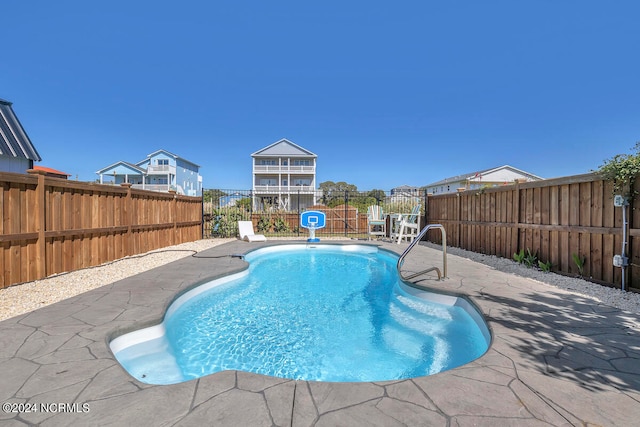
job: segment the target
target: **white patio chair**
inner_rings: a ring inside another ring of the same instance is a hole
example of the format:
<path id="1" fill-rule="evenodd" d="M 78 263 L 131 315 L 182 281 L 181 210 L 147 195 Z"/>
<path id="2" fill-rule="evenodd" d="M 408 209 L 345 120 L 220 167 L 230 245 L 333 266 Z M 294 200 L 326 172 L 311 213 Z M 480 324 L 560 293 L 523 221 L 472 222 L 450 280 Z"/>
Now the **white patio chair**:
<path id="1" fill-rule="evenodd" d="M 397 245 L 402 241 L 402 239 L 406 239 L 411 243 L 417 236 L 419 231 L 419 227 L 420 205 L 415 205 L 410 214 L 401 214 L 399 221 L 399 227 Z"/>
<path id="2" fill-rule="evenodd" d="M 238 226 L 239 234 L 241 239 L 250 242 L 263 242 L 267 240 L 265 236 L 261 234 L 255 234 L 254 232 L 253 225 L 252 221 L 238 221 Z"/>
<path id="3" fill-rule="evenodd" d="M 386 218 L 382 207 L 377 205 L 373 205 L 368 207 L 367 213 L 367 217 L 368 229 L 369 240 L 371 240 L 371 236 L 386 236 Z"/>

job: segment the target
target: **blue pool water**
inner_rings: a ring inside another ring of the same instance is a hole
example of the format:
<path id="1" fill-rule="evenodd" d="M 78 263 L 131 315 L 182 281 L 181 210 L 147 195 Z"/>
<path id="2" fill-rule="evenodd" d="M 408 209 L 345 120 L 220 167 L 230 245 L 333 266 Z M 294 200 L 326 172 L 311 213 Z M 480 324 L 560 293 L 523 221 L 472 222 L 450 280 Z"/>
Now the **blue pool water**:
<path id="1" fill-rule="evenodd" d="M 489 348 L 489 334 L 482 318 L 465 299 L 416 290 L 400 282 L 396 269 L 397 255 L 367 245 L 286 245 L 257 250 L 245 256 L 250 265 L 248 272 L 206 284 L 180 297 L 169 309 L 162 324 L 117 338 L 110 344 L 114 354 L 129 373 L 143 382 L 164 384 L 180 382 L 225 370 L 240 370 L 284 378 L 324 381 L 376 381 L 408 378 L 433 374 L 465 364 L 481 356 Z"/>

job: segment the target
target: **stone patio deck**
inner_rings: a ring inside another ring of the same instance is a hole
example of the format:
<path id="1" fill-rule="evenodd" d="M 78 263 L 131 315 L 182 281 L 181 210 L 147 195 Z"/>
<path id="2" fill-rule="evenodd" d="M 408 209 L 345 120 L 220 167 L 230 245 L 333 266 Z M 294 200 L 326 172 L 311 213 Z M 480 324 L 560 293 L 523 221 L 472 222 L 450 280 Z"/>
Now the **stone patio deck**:
<path id="1" fill-rule="evenodd" d="M 484 312 L 494 338 L 488 353 L 470 364 L 429 377 L 378 383 L 330 383 L 288 380 L 229 370 L 177 385 L 157 386 L 141 383 L 127 374 L 114 358 L 108 346 L 111 337 L 160 322 L 165 309 L 175 296 L 197 283 L 244 268 L 245 262 L 237 258 L 186 258 L 0 323 L 0 402 L 4 403 L 0 424 L 12 426 L 39 424 L 46 426 L 88 425 L 350 426 L 493 426 L 576 425 L 631 426 L 640 424 L 640 317 L 529 279 L 503 273 L 469 260 L 450 255 L 446 281 L 426 280 L 424 285 L 466 295 Z M 405 263 L 407 270 L 415 269 L 424 262 L 441 265 L 441 252 L 419 245 Z M 262 245 L 237 241 L 199 253 L 197 257 L 213 257 L 246 252 Z M 381 247 L 398 252 L 407 246 L 381 243 Z"/>

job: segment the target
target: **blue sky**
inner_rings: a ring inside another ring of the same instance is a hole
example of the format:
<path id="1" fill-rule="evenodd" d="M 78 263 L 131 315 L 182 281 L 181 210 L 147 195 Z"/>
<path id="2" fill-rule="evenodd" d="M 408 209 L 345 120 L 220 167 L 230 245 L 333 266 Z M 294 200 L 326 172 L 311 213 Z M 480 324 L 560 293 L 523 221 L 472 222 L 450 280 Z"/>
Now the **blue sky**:
<path id="1" fill-rule="evenodd" d="M 95 171 L 119 160 L 137 162 L 158 149 L 165 149 L 200 165 L 205 188 L 245 189 L 251 186 L 251 153 L 285 137 L 318 155 L 317 181 L 348 181 L 362 190 L 391 188 L 403 184 L 422 186 L 449 176 L 508 164 L 546 178 L 587 173 L 618 153 L 629 153 L 640 137 L 640 3 L 636 0 L 597 1 L 581 0 L 321 1 L 166 1 L 2 0 L 4 42 L 0 67 L 0 97 L 10 102 L 44 161 L 39 164 L 61 170 L 83 181 L 96 180 Z"/>

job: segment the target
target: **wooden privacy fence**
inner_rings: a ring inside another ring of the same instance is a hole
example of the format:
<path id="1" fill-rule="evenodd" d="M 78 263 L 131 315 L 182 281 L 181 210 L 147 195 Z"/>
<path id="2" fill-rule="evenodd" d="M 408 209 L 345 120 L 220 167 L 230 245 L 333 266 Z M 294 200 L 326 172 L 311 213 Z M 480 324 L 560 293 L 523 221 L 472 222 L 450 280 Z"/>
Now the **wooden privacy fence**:
<path id="1" fill-rule="evenodd" d="M 339 234 L 344 233 L 349 234 L 366 232 L 367 228 L 367 222 L 366 213 L 359 213 L 357 208 L 344 204 L 331 208 L 321 205 L 312 206 L 307 210 L 317 210 L 325 213 L 326 217 L 326 224 L 325 228 L 317 230 L 315 234 Z"/>
<path id="2" fill-rule="evenodd" d="M 118 186 L 91 184 L 46 177 L 43 172 L 31 170 L 26 174 L 0 173 L 0 288 L 19 283 L 41 279 L 53 274 L 94 266 L 117 259 L 180 243 L 201 239 L 202 209 L 202 198 L 183 196 L 174 194 L 132 189 L 128 183 Z"/>
<path id="3" fill-rule="evenodd" d="M 367 213 L 359 212 L 356 207 L 345 205 L 340 205 L 332 208 L 322 205 L 316 205 L 308 208 L 307 210 L 314 210 L 324 212 L 326 216 L 326 226 L 316 231 L 317 235 L 339 235 L 344 234 L 346 235 L 367 233 Z M 271 217 L 282 219 L 286 224 L 289 232 L 297 231 L 303 235 L 307 233 L 306 229 L 300 228 L 300 213 L 288 212 L 286 213 L 276 213 L 270 214 Z M 261 217 L 269 216 L 269 214 L 257 212 L 251 214 L 251 219 L 254 224 L 254 229 L 256 229 Z M 266 232 L 274 231 L 270 229 Z"/>
<path id="4" fill-rule="evenodd" d="M 491 188 L 427 197 L 427 223 L 440 223 L 446 228 L 448 245 L 473 251 L 512 259 L 514 254 L 522 249 L 531 251 L 543 262 L 551 262 L 553 271 L 577 276 L 580 272 L 573 255 L 584 260 L 582 275 L 586 278 L 619 287 L 622 282 L 622 269 L 613 265 L 613 255 L 622 254 L 623 216 L 621 207 L 614 207 L 612 182 L 604 181 L 595 174 L 581 175 L 534 182 L 520 183 Z M 629 266 L 625 270 L 625 287 L 640 288 L 640 228 L 634 228 L 635 223 L 640 225 L 640 203 L 636 197 L 627 211 L 627 226 Z M 428 233 L 429 240 L 439 241 L 438 233 Z M 640 188 L 636 181 L 635 188 Z"/>

